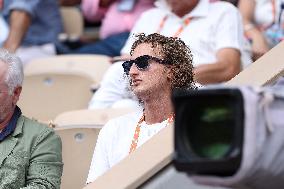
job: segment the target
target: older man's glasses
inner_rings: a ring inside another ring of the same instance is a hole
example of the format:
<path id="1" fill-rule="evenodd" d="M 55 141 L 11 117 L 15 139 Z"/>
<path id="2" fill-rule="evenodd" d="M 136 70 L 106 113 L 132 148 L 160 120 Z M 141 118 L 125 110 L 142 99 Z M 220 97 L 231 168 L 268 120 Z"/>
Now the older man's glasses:
<path id="1" fill-rule="evenodd" d="M 137 58 L 133 60 L 125 61 L 122 65 L 124 69 L 125 74 L 129 75 L 129 71 L 130 71 L 132 65 L 135 64 L 138 69 L 142 71 L 147 69 L 148 68 L 150 64 L 149 63 L 150 60 L 153 60 L 158 63 L 163 64 L 170 64 L 164 60 L 160 59 L 156 57 L 153 57 L 149 55 L 142 55 L 144 56 L 137 57 Z"/>

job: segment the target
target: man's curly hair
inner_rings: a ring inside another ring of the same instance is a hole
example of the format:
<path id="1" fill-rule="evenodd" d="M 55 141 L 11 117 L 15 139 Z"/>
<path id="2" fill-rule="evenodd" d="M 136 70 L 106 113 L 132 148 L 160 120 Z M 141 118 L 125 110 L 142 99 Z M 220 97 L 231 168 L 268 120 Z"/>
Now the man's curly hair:
<path id="1" fill-rule="evenodd" d="M 175 37 L 166 37 L 157 33 L 146 35 L 142 33 L 135 36 L 137 38 L 133 44 L 131 48 L 130 55 L 134 54 L 133 53 L 135 48 L 139 45 L 143 43 L 151 44 L 153 48 L 158 48 L 162 54 L 164 60 L 170 64 L 172 68 L 173 77 L 172 78 L 172 89 L 196 89 L 195 84 L 193 70 L 193 63 L 192 65 L 193 57 L 191 51 L 187 45 L 180 39 Z"/>

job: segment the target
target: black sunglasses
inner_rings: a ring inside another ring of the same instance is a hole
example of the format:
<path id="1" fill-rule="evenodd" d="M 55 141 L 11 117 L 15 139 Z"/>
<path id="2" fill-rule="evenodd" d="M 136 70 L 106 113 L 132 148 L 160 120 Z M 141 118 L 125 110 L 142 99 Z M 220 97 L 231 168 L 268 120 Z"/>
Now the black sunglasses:
<path id="1" fill-rule="evenodd" d="M 129 72 L 132 65 L 135 64 L 138 69 L 144 71 L 142 70 L 146 70 L 149 66 L 149 60 L 153 60 L 158 63 L 163 64 L 169 64 L 168 62 L 162 59 L 156 58 L 158 57 L 153 57 L 149 55 L 142 55 L 133 60 L 125 61 L 122 65 L 124 69 L 125 74 L 129 75 Z"/>

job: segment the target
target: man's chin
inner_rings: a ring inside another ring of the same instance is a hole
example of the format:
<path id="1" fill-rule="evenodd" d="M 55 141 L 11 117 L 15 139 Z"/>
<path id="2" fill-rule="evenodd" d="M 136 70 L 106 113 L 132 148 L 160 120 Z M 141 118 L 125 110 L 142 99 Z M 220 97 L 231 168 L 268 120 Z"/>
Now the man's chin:
<path id="1" fill-rule="evenodd" d="M 136 88 L 133 90 L 132 91 L 137 98 L 143 100 L 147 99 L 147 97 L 152 93 L 148 91 L 150 90 L 145 90 Z"/>

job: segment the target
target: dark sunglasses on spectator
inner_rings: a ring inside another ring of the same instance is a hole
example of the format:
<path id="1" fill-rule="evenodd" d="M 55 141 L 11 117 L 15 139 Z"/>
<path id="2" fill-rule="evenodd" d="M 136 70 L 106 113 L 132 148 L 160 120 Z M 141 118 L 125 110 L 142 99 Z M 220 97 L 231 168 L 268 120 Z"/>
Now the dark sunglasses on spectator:
<path id="1" fill-rule="evenodd" d="M 149 65 L 149 60 L 153 60 L 158 63 L 163 64 L 170 64 L 167 61 L 160 59 L 156 57 L 153 57 L 149 55 L 142 55 L 133 60 L 125 61 L 122 65 L 124 69 L 125 74 L 129 75 L 129 72 L 132 65 L 135 64 L 138 69 L 142 71 L 147 69 L 148 68 L 150 64 Z"/>

